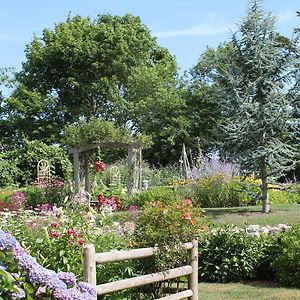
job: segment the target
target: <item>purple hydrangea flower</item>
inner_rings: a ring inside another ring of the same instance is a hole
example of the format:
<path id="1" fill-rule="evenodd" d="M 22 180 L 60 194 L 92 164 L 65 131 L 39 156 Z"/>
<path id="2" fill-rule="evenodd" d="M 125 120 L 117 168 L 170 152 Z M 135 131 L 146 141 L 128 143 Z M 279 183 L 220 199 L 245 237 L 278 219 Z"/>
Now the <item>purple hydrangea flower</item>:
<path id="1" fill-rule="evenodd" d="M 53 296 L 57 299 L 66 300 L 86 300 L 86 298 L 83 298 L 83 296 L 81 292 L 78 289 L 74 288 L 69 288 L 71 289 L 63 290 L 56 290 L 53 292 Z"/>
<path id="2" fill-rule="evenodd" d="M 74 286 L 76 283 L 76 278 L 74 274 L 69 272 L 59 272 L 58 274 L 58 278 L 62 281 L 68 286 Z"/>
<path id="3" fill-rule="evenodd" d="M 34 258 L 26 253 L 15 238 L 11 234 L 3 232 L 0 228 L 0 250 L 8 251 L 12 251 L 13 254 L 18 263 L 20 269 L 27 273 L 29 281 L 39 286 L 37 293 L 43 293 L 43 290 L 50 289 L 53 293 L 53 298 L 61 300 L 94 300 L 96 296 L 96 290 L 86 283 L 80 283 L 76 287 L 76 278 L 74 274 L 66 272 L 61 272 L 57 273 L 51 270 L 45 268 L 38 264 Z M 13 294 L 13 299 L 24 299 L 24 291 L 18 286 L 18 291 Z M 2 263 L 0 269 L 4 269 L 5 267 Z M 68 285 L 73 287 L 68 289 Z"/>
<path id="4" fill-rule="evenodd" d="M 11 250 L 17 246 L 20 244 L 17 241 L 11 234 L 7 233 L 6 233 L 0 229 L 0 250 Z"/>
<path id="5" fill-rule="evenodd" d="M 94 288 L 89 284 L 85 282 L 80 282 L 77 286 L 77 288 L 80 292 L 89 294 L 90 295 L 93 297 L 96 297 L 97 294 L 95 288 Z"/>

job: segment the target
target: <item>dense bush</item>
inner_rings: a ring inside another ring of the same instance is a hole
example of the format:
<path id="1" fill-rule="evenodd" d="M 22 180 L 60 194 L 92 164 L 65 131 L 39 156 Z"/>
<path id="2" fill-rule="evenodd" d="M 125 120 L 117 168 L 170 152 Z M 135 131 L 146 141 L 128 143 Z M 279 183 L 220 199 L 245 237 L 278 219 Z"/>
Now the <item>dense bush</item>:
<path id="1" fill-rule="evenodd" d="M 66 182 L 60 179 L 48 179 L 50 180 L 45 180 L 26 187 L 23 189 L 27 202 L 27 206 L 35 208 L 39 205 L 46 204 L 61 206 L 67 197 L 71 195 L 71 186 Z"/>
<path id="2" fill-rule="evenodd" d="M 279 204 L 296 203 L 300 203 L 300 193 L 282 190 L 275 190 L 270 189 L 269 192 L 269 200 L 271 204 Z"/>
<path id="3" fill-rule="evenodd" d="M 257 269 L 262 269 L 263 264 L 265 269 L 271 272 L 270 261 L 268 255 L 271 251 L 272 247 L 276 244 L 276 238 L 263 235 L 256 237 L 250 235 L 244 230 L 227 226 L 214 229 L 206 234 L 201 240 L 199 244 L 199 278 L 202 280 L 214 282 L 235 282 L 247 279 L 253 279 L 258 277 Z"/>
<path id="4" fill-rule="evenodd" d="M 19 176 L 20 172 L 20 170 L 17 165 L 16 160 L 12 157 L 6 152 L 0 152 L 0 187 L 5 187 L 15 185 Z"/>
<path id="5" fill-rule="evenodd" d="M 298 224 L 292 227 L 292 229 L 283 234 L 280 239 L 281 252 L 275 260 L 274 263 L 274 267 L 276 272 L 276 276 L 280 283 L 290 286 L 300 287 L 300 229 L 300 225 Z"/>
<path id="6" fill-rule="evenodd" d="M 212 208 L 219 207 L 228 207 L 241 206 L 242 202 L 240 195 L 233 181 L 233 180 L 218 175 L 211 177 L 206 177 L 202 178 L 197 182 L 190 185 L 190 197 L 199 205 L 203 207 L 208 207 Z"/>
<path id="7" fill-rule="evenodd" d="M 142 207 L 148 203 L 152 202 L 156 202 L 159 201 L 163 203 L 167 203 L 171 202 L 177 198 L 179 197 L 179 196 L 175 189 L 168 187 L 160 186 L 162 187 L 154 187 L 136 194 L 134 195 L 129 199 L 128 200 L 129 204 L 134 204 L 139 206 Z"/>
<path id="8" fill-rule="evenodd" d="M 158 246 L 161 250 L 152 258 L 148 258 L 141 263 L 139 270 L 142 272 L 150 273 L 169 269 L 180 266 L 187 261 L 187 251 L 180 248 L 180 244 L 184 242 L 189 242 L 198 237 L 201 233 L 207 229 L 208 223 L 206 219 L 198 208 L 194 208 L 190 199 L 186 199 L 179 201 L 171 201 L 164 203 L 159 201 L 155 202 L 147 202 L 144 207 L 136 226 L 136 230 L 134 236 L 134 241 L 138 247 L 149 247 Z M 156 298 L 163 295 L 162 283 L 158 283 L 153 286 L 152 291 L 154 298 Z"/>

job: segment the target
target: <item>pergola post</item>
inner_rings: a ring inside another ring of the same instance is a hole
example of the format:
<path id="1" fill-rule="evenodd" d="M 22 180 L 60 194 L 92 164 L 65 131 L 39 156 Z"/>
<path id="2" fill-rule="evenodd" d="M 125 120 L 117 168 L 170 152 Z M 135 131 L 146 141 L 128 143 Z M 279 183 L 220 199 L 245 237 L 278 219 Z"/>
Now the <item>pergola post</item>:
<path id="1" fill-rule="evenodd" d="M 77 149 L 74 149 L 73 155 L 73 159 L 74 175 L 75 188 L 75 192 L 78 193 L 80 192 L 80 179 L 79 158 L 79 153 Z"/>
<path id="2" fill-rule="evenodd" d="M 89 179 L 89 160 L 87 156 L 88 155 L 85 155 L 84 160 L 84 175 L 85 191 L 89 192 L 90 188 Z"/>
<path id="3" fill-rule="evenodd" d="M 128 150 L 127 162 L 128 170 L 127 187 L 127 191 L 129 195 L 132 195 L 133 191 L 133 185 L 134 167 L 134 163 L 133 159 L 134 153 L 134 149 L 133 145 L 129 145 Z"/>
<path id="4" fill-rule="evenodd" d="M 138 191 L 141 191 L 142 189 L 142 149 L 140 146 L 138 149 L 137 155 L 137 159 L 138 175 L 138 180 L 137 178 L 138 182 L 137 187 Z"/>

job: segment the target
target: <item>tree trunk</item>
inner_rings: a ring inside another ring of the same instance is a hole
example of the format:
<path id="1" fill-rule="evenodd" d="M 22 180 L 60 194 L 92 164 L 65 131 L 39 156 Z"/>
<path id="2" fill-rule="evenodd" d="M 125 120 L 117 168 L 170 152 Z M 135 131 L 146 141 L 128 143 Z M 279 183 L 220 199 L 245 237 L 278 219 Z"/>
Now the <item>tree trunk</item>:
<path id="1" fill-rule="evenodd" d="M 268 188 L 268 180 L 267 176 L 266 161 L 264 156 L 261 161 L 260 168 L 261 179 L 262 181 L 261 189 L 262 195 L 261 193 L 262 203 L 262 213 L 269 213 L 269 207 Z"/>

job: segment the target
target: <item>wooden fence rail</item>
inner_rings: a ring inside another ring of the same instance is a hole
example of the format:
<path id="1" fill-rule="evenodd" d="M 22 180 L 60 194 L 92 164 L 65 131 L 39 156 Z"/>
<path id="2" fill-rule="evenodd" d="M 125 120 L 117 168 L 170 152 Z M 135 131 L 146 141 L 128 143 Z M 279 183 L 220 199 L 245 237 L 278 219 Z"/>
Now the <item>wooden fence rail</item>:
<path id="1" fill-rule="evenodd" d="M 164 281 L 183 276 L 188 276 L 188 289 L 172 295 L 166 296 L 156 300 L 177 300 L 181 299 L 198 300 L 198 240 L 192 241 L 194 242 L 182 244 L 182 248 L 190 251 L 189 258 L 189 265 L 184 266 L 164 271 L 121 280 L 97 285 L 96 280 L 96 263 L 101 264 L 114 262 L 131 259 L 135 259 L 153 256 L 158 249 L 159 248 L 143 248 L 124 251 L 113 251 L 102 253 L 96 253 L 95 248 L 93 244 L 89 244 L 84 247 L 84 261 L 83 259 L 84 280 L 96 288 L 97 295 L 101 295 L 118 291 L 130 288 L 138 287 L 152 283 Z"/>

